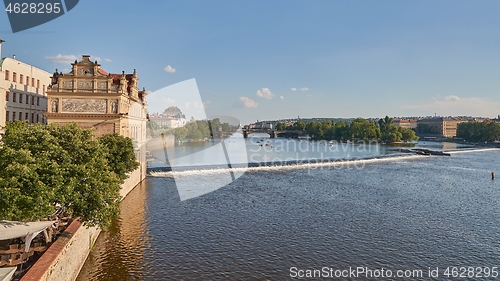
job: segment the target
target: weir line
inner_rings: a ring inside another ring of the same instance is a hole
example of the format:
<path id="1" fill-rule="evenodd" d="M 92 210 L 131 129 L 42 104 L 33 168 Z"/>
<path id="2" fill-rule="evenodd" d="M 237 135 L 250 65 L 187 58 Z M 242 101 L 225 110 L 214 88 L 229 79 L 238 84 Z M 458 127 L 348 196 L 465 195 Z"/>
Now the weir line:
<path id="1" fill-rule="evenodd" d="M 337 158 L 329 159 L 302 159 L 286 161 L 264 162 L 257 162 L 245 164 L 232 164 L 230 169 L 227 165 L 180 166 L 174 167 L 154 167 L 148 168 L 148 175 L 155 177 L 172 177 L 173 173 L 186 176 L 191 175 L 226 173 L 228 170 L 241 172 L 264 171 L 294 170 L 301 169 L 315 169 L 323 167 L 333 167 L 341 165 L 346 166 L 351 165 L 355 167 L 370 163 L 385 162 L 397 160 L 417 159 L 424 156 L 413 154 L 392 154 L 390 155 L 384 155 L 375 157 L 342 159 Z"/>
<path id="2" fill-rule="evenodd" d="M 452 154 L 466 153 L 475 152 L 480 152 L 495 151 L 499 151 L 500 149 L 500 148 L 493 148 L 475 149 L 474 148 L 470 149 L 456 150 L 444 151 L 444 152 Z"/>

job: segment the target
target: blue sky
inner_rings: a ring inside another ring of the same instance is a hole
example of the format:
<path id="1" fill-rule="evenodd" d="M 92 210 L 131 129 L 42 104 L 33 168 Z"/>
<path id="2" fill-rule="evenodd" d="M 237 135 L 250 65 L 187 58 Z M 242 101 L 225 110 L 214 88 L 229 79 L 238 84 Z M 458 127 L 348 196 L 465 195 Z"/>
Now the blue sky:
<path id="1" fill-rule="evenodd" d="M 2 56 L 16 55 L 17 59 L 51 72 L 56 68 L 66 72 L 70 67 L 69 62 L 85 53 L 97 57 L 104 70 L 114 73 L 138 71 L 140 87 L 153 92 L 170 85 L 195 78 L 207 116 L 222 115 L 235 117 L 246 123 L 262 120 L 299 117 L 381 117 L 386 116 L 469 115 L 495 117 L 500 113 L 500 1 L 494 1 L 272 1 L 104 1 L 82 0 L 72 11 L 48 23 L 16 34 L 11 32 L 6 13 L 0 13 L 0 37 L 4 40 Z M 150 113 L 171 105 L 183 106 L 173 98 L 166 101 L 150 100 Z"/>

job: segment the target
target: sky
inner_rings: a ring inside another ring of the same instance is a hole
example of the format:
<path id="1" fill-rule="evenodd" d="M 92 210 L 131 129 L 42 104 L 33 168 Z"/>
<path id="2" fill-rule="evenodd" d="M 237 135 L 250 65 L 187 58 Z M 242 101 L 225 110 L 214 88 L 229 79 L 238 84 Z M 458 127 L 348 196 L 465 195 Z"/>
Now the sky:
<path id="1" fill-rule="evenodd" d="M 6 12 L 0 12 L 0 38 L 6 41 L 2 46 L 2 57 L 16 55 L 16 59 L 53 73 L 55 69 L 65 72 L 70 70 L 72 62 L 83 54 L 91 55 L 105 71 L 113 73 L 131 73 L 137 68 L 140 88 L 145 87 L 149 94 L 148 109 L 150 113 L 163 111 L 167 106 L 177 105 L 183 110 L 195 104 L 205 110 L 207 116 L 232 116 L 245 124 L 259 120 L 273 120 L 285 118 L 343 117 L 424 116 L 474 116 L 495 117 L 500 114 L 500 1 L 405 1 L 393 0 L 345 1 L 323 0 L 284 1 L 242 0 L 172 1 L 82 0 L 68 13 L 45 24 L 17 33 L 12 33 Z M 183 82 L 191 90 L 198 88 L 199 98 L 191 103 L 183 101 L 182 91 L 163 98 L 161 89 Z"/>

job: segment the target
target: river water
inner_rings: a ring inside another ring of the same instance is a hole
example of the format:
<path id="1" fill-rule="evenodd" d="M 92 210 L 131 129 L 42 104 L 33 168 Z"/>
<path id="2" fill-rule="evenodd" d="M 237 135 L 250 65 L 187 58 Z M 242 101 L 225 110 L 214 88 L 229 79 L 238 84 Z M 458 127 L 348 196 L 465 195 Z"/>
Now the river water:
<path id="1" fill-rule="evenodd" d="M 391 157 L 366 159 L 314 166 L 302 165 L 251 168 L 233 182 L 207 194 L 186 200 L 181 199 L 171 172 L 157 173 L 155 177 L 148 177 L 121 202 L 121 216 L 109 230 L 102 233 L 81 272 L 78 280 L 293 280 L 301 274 L 323 274 L 321 278 L 302 278 L 313 280 L 456 280 L 445 273 L 474 274 L 468 280 L 494 280 L 499 278 L 486 277 L 486 271 L 493 275 L 500 265 L 500 181 L 491 179 L 491 172 L 496 171 L 500 175 L 500 150 L 453 151 L 451 157 L 403 155 Z M 218 181 L 219 171 L 178 171 L 189 177 L 201 177 L 208 181 Z M 362 267 L 366 274 L 334 277 L 335 272 L 346 275 L 350 268 L 356 270 Z M 394 148 L 380 146 L 375 154 L 386 155 L 396 153 Z M 443 144 L 419 143 L 421 147 L 443 148 Z M 437 269 L 437 277 L 429 278 L 429 271 Z M 444 144 L 447 149 L 461 148 L 454 145 Z M 194 149 L 180 146 L 179 151 Z M 398 272 L 411 278 L 397 277 Z M 350 158 L 341 152 L 340 158 Z"/>

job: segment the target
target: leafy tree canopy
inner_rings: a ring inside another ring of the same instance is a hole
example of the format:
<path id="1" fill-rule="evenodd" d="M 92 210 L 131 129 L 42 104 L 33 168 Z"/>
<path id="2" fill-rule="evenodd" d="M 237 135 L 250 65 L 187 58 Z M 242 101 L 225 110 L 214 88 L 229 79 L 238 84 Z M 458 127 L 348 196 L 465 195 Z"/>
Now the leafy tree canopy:
<path id="1" fill-rule="evenodd" d="M 489 122 L 485 121 L 483 122 L 470 122 L 462 123 L 458 124 L 457 129 L 457 137 L 465 139 L 466 141 L 479 142 L 489 141 L 493 141 L 500 138 L 500 124 L 493 122 Z"/>
<path id="2" fill-rule="evenodd" d="M 53 213 L 55 204 L 59 204 L 72 216 L 79 217 L 90 226 L 97 225 L 103 227 L 109 225 L 112 219 L 117 217 L 119 210 L 118 205 L 121 198 L 119 193 L 121 180 L 126 172 L 136 167 L 135 158 L 130 157 L 133 150 L 130 139 L 113 136 L 95 139 L 91 130 L 81 128 L 74 124 L 60 126 L 52 124 L 47 126 L 38 124 L 28 125 L 24 122 L 17 121 L 7 123 L 0 144 L 0 219 L 24 221 L 28 220 L 32 221 L 41 219 Z M 121 160 L 125 163 L 118 164 Z"/>

